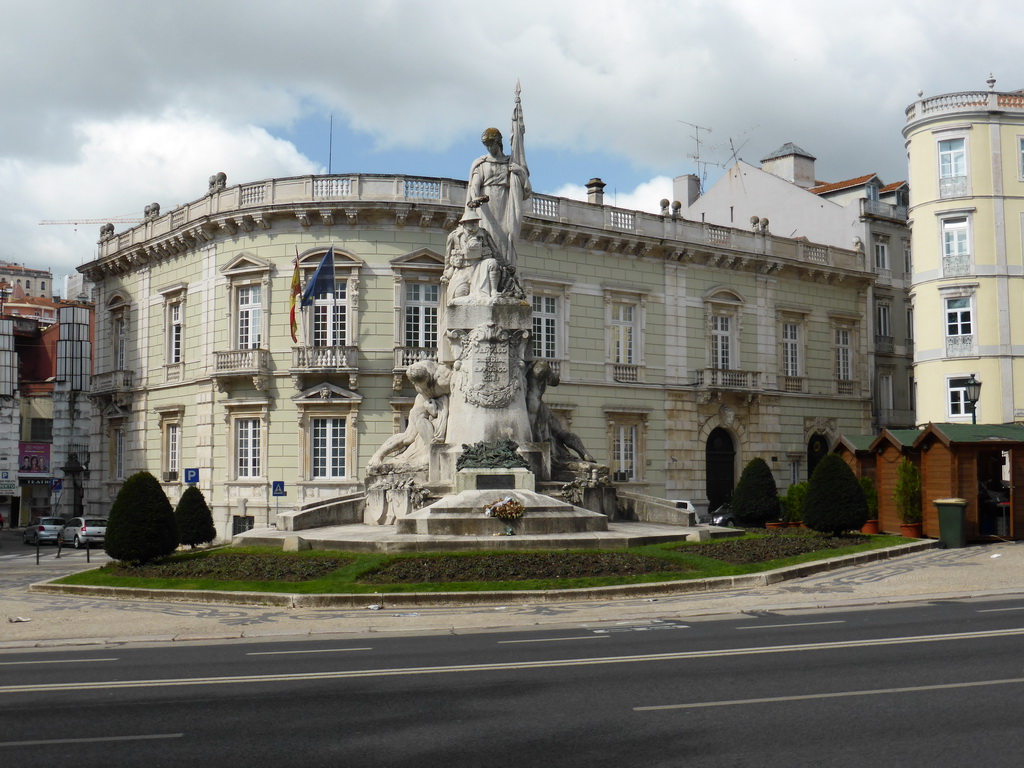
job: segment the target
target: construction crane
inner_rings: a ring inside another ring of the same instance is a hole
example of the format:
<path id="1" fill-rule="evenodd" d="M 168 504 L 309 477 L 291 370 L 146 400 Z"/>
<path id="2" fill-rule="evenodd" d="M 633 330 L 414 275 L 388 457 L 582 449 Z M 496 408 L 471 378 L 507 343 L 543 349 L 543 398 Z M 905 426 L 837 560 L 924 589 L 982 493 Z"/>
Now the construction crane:
<path id="1" fill-rule="evenodd" d="M 52 220 L 44 220 L 37 223 L 40 225 L 72 225 L 76 227 L 81 224 L 101 224 L 130 223 L 134 224 L 143 222 L 144 218 L 140 217 L 126 216 L 119 217 L 90 219 Z"/>

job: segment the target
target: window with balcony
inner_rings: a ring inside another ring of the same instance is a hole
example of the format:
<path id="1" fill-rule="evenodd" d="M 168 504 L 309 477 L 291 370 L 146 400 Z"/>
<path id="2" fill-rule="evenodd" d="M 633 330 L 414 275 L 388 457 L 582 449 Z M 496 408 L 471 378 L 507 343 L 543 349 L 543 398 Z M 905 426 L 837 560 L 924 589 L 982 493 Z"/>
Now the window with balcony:
<path id="1" fill-rule="evenodd" d="M 904 241 L 903 249 L 904 269 L 904 275 L 909 278 L 913 273 L 913 267 L 912 252 L 910 244 L 908 241 Z"/>
<path id="2" fill-rule="evenodd" d="M 961 296 L 945 298 L 946 357 L 953 357 L 970 356 L 974 354 L 974 344 L 972 306 L 971 297 Z"/>
<path id="3" fill-rule="evenodd" d="M 439 300 L 439 286 L 435 284 L 406 282 L 405 286 L 404 309 L 404 347 L 428 350 L 436 350 L 438 342 Z"/>
<path id="4" fill-rule="evenodd" d="M 942 272 L 945 277 L 970 275 L 970 236 L 969 222 L 966 217 L 958 217 L 941 220 L 942 244 Z"/>
<path id="5" fill-rule="evenodd" d="M 966 140 L 962 138 L 945 139 L 938 142 L 939 180 L 939 198 L 959 197 L 968 195 Z"/>
<path id="6" fill-rule="evenodd" d="M 852 333 L 850 328 L 838 327 L 834 329 L 834 374 L 837 381 L 837 394 L 853 395 L 853 354 Z"/>
<path id="7" fill-rule="evenodd" d="M 128 326 L 126 314 L 119 312 L 112 318 L 114 341 L 114 352 L 113 369 L 117 371 L 127 370 L 127 360 Z"/>
<path id="8" fill-rule="evenodd" d="M 889 270 L 888 242 L 884 240 L 879 239 L 874 242 L 874 264 L 876 269 L 883 270 Z"/>
<path id="9" fill-rule="evenodd" d="M 782 326 L 782 350 L 783 374 L 787 377 L 798 377 L 802 375 L 801 364 L 801 342 L 800 325 L 796 323 L 784 322 Z"/>
<path id="10" fill-rule="evenodd" d="M 180 379 L 180 366 L 184 359 L 185 297 L 188 285 L 182 282 L 162 288 L 158 291 L 164 298 L 163 313 L 165 372 L 168 381 L 175 381 Z"/>
<path id="11" fill-rule="evenodd" d="M 256 349 L 261 347 L 262 339 L 262 285 L 242 285 L 236 289 L 236 349 Z"/>
<path id="12" fill-rule="evenodd" d="M 126 459 L 126 432 L 122 422 L 116 422 L 111 424 L 110 437 L 110 467 L 112 480 L 123 480 L 125 477 Z"/>
<path id="13" fill-rule="evenodd" d="M 645 302 L 643 297 L 635 294 L 629 295 L 619 292 L 605 294 L 606 310 L 607 360 L 611 370 L 611 380 L 629 383 L 642 381 L 644 360 L 643 337 Z"/>
<path id="14" fill-rule="evenodd" d="M 712 315 L 711 320 L 709 364 L 711 368 L 725 370 L 734 368 L 734 357 L 733 326 L 731 317 L 723 315 Z"/>
<path id="15" fill-rule="evenodd" d="M 876 335 L 876 342 L 875 346 L 876 352 L 886 353 L 890 353 L 894 351 L 894 345 L 892 336 L 891 309 L 890 305 L 887 303 L 878 302 L 875 307 Z"/>
<path id="16" fill-rule="evenodd" d="M 558 331 L 559 323 L 558 300 L 557 296 L 535 295 L 532 298 L 532 325 L 533 333 L 532 337 L 534 357 L 542 359 L 559 359 Z"/>
<path id="17" fill-rule="evenodd" d="M 348 342 L 347 302 L 347 284 L 345 280 L 335 280 L 334 291 L 326 291 L 315 295 L 312 309 L 311 346 L 316 347 L 337 347 L 346 346 Z"/>

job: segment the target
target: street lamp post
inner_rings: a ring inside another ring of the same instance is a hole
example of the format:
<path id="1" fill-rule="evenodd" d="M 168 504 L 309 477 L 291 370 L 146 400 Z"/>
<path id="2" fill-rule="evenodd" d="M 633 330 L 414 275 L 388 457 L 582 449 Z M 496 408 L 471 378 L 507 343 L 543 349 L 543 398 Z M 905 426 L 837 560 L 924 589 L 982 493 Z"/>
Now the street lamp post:
<path id="1" fill-rule="evenodd" d="M 976 424 L 976 407 L 979 400 L 982 383 L 974 376 L 973 372 L 965 384 L 966 398 L 971 407 L 972 420 L 972 424 Z"/>

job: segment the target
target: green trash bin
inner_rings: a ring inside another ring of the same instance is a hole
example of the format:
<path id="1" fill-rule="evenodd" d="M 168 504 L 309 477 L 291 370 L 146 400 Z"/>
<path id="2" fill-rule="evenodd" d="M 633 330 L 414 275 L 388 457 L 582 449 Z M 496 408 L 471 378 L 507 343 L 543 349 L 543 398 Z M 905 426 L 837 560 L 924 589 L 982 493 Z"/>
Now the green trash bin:
<path id="1" fill-rule="evenodd" d="M 940 535 L 940 539 L 945 548 L 962 548 L 966 546 L 965 529 L 965 514 L 967 503 L 965 499 L 959 498 L 938 499 L 933 502 L 937 509 Z"/>

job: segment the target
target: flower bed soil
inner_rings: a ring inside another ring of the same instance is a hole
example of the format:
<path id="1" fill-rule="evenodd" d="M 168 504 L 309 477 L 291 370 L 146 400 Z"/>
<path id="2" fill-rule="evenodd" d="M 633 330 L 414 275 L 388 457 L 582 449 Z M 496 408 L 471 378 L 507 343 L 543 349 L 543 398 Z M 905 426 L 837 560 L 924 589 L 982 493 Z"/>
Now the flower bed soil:
<path id="1" fill-rule="evenodd" d="M 204 556 L 151 564 L 135 567 L 112 563 L 104 567 L 110 574 L 121 576 L 151 578 L 208 579 L 231 581 L 264 581 L 299 582 L 321 578 L 351 562 L 352 558 L 340 557 L 301 557 L 272 553 L 260 554 L 217 551 Z"/>
<path id="2" fill-rule="evenodd" d="M 707 542 L 676 550 L 709 558 L 736 565 L 759 563 L 819 551 L 853 546 L 868 540 L 869 537 L 858 534 L 852 534 L 841 536 L 832 536 L 801 529 L 790 529 L 785 532 L 767 531 L 767 535 L 758 539 L 729 539 Z"/>

